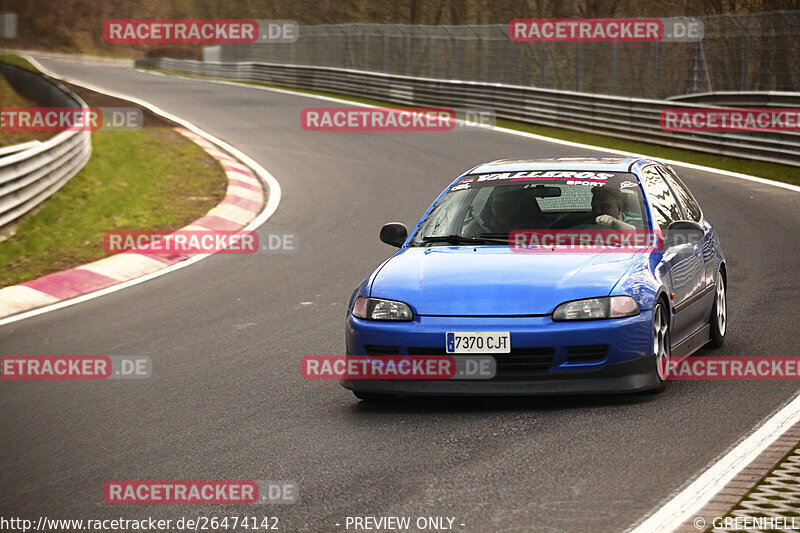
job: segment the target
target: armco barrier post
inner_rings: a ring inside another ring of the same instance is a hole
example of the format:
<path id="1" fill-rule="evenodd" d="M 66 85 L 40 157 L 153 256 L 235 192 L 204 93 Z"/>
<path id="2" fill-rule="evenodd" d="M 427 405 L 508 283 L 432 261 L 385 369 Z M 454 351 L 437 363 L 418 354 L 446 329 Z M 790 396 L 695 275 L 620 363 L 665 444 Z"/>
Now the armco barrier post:
<path id="1" fill-rule="evenodd" d="M 749 69 L 750 47 L 750 35 L 746 28 L 740 23 L 734 14 L 729 14 L 727 15 L 739 31 L 743 34 L 744 42 L 743 54 L 741 70 L 741 81 L 739 90 L 746 91 L 749 84 Z"/>

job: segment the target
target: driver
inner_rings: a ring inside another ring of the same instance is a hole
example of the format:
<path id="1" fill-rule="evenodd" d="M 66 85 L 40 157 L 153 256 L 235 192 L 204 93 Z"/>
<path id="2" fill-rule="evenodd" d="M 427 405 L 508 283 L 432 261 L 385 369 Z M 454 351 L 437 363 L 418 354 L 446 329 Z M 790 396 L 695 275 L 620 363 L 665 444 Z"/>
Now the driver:
<path id="1" fill-rule="evenodd" d="M 603 187 L 594 187 L 592 191 L 591 211 L 593 219 L 596 224 L 618 230 L 628 230 L 635 229 L 635 226 L 623 221 L 623 210 L 624 202 L 622 194 L 619 189 Z"/>
<path id="2" fill-rule="evenodd" d="M 498 187 L 488 199 L 490 220 L 489 223 L 495 233 L 509 233 L 512 231 L 520 229 L 524 226 L 526 217 L 525 198 L 519 189 L 515 188 L 507 188 L 508 190 Z"/>

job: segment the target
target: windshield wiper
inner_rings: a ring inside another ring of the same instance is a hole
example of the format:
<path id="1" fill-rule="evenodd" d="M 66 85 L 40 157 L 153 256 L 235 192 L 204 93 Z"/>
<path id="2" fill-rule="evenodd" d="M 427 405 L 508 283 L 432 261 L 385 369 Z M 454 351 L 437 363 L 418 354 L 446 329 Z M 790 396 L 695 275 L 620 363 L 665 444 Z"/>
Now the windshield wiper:
<path id="1" fill-rule="evenodd" d="M 439 242 L 453 244 L 453 245 L 468 244 L 508 244 L 509 242 L 507 238 L 503 239 L 498 238 L 480 237 L 469 237 L 457 234 L 451 234 L 449 235 L 427 236 L 422 238 L 422 243 L 435 243 Z"/>

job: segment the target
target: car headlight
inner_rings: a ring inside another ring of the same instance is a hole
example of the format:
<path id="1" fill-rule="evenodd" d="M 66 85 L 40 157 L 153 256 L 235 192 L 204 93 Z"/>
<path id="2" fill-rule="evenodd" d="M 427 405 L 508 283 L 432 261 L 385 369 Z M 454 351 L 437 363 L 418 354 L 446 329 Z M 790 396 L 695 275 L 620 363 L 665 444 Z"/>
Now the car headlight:
<path id="1" fill-rule="evenodd" d="M 363 297 L 358 297 L 355 301 L 352 310 L 354 316 L 361 319 L 384 321 L 411 321 L 413 318 L 413 314 L 409 306 L 402 302 L 383 299 Z"/>
<path id="2" fill-rule="evenodd" d="M 553 314 L 553 320 L 557 321 L 580 320 L 587 320 L 628 317 L 637 315 L 640 311 L 638 305 L 634 299 L 629 296 L 612 296 L 610 297 L 593 298 L 566 302 L 558 306 Z"/>

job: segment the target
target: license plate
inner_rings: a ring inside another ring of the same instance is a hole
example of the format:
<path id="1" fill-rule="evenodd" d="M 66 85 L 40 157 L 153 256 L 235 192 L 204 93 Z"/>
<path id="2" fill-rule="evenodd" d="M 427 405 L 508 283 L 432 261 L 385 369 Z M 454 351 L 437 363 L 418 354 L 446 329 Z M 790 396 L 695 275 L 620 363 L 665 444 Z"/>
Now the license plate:
<path id="1" fill-rule="evenodd" d="M 446 332 L 446 353 L 510 353 L 511 346 L 510 337 L 510 332 Z"/>

